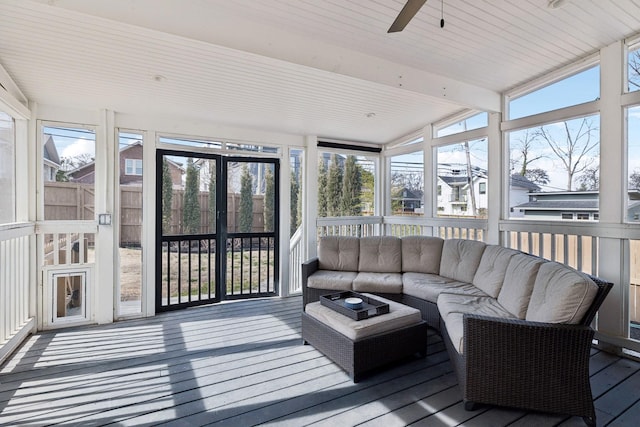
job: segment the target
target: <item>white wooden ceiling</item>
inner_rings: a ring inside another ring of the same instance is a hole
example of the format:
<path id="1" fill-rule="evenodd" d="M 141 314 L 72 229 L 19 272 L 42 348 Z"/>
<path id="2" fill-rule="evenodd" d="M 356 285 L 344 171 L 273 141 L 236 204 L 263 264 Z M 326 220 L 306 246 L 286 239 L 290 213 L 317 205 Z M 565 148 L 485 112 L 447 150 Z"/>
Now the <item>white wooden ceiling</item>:
<path id="1" fill-rule="evenodd" d="M 404 4 L 402 0 L 0 0 L 0 62 L 28 99 L 43 104 L 86 109 L 112 109 L 117 112 L 181 118 L 297 134 L 382 143 L 388 142 L 465 108 L 500 109 L 498 94 L 588 55 L 616 41 L 640 33 L 640 0 L 566 0 L 562 8 L 549 9 L 547 0 L 444 0 L 445 28 L 439 28 L 442 0 L 429 0 L 403 32 L 388 35 L 386 31 Z"/>

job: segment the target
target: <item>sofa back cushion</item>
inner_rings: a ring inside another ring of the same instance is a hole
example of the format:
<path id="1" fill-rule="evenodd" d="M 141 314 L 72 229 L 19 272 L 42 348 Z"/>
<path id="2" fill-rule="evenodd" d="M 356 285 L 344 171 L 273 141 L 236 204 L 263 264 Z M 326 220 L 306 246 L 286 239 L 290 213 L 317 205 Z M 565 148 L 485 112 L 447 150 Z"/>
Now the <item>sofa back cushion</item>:
<path id="1" fill-rule="evenodd" d="M 357 237 L 339 236 L 325 236 L 320 239 L 318 251 L 318 267 L 323 270 L 346 271 L 358 271 L 359 254 L 360 248 L 359 240 Z"/>
<path id="2" fill-rule="evenodd" d="M 473 280 L 473 284 L 480 289 L 493 298 L 497 298 L 501 290 L 508 265 L 512 257 L 520 252 L 497 245 L 488 245 L 484 251 L 479 265 Z"/>
<path id="3" fill-rule="evenodd" d="M 442 251 L 444 240 L 438 237 L 424 236 L 409 236 L 401 238 L 402 252 L 402 272 L 412 272 L 430 274 L 439 274 Z"/>
<path id="4" fill-rule="evenodd" d="M 401 238 L 390 236 L 377 236 L 375 237 L 364 237 L 360 238 L 360 251 L 358 271 L 365 272 L 396 273 L 400 273 L 402 266 L 402 253 Z"/>
<path id="5" fill-rule="evenodd" d="M 524 319 L 526 315 L 534 285 L 539 269 L 544 262 L 542 259 L 524 254 L 520 253 L 511 257 L 505 273 L 503 284 L 498 296 L 498 302 L 507 310 L 520 319 Z"/>
<path id="6" fill-rule="evenodd" d="M 481 260 L 486 244 L 484 242 L 460 239 L 446 239 L 443 244 L 439 275 L 463 282 L 471 283 L 474 277 Z"/>
<path id="7" fill-rule="evenodd" d="M 577 271 L 563 264 L 552 262 L 546 262 L 540 268 L 534 286 L 526 316 L 526 320 L 542 322 L 576 324 L 580 323 L 596 295 L 598 288 L 596 284 L 584 274 Z"/>

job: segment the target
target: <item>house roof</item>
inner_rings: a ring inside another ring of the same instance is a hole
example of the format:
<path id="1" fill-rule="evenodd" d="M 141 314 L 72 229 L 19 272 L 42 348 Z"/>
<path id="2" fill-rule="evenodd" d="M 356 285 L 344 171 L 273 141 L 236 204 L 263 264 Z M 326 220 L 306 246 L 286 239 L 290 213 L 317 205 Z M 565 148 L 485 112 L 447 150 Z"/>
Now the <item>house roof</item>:
<path id="1" fill-rule="evenodd" d="M 516 187 L 523 188 L 532 192 L 536 191 L 540 191 L 541 188 L 536 184 L 525 177 L 519 174 L 512 174 L 510 180 L 511 186 Z"/>
<path id="2" fill-rule="evenodd" d="M 468 183 L 468 178 L 465 176 L 452 176 L 440 175 L 439 178 L 448 185 L 450 186 L 454 186 L 465 185 Z"/>
<path id="3" fill-rule="evenodd" d="M 543 210 L 566 211 L 576 211 L 580 210 L 591 211 L 597 211 L 599 208 L 599 200 L 568 200 L 564 201 L 558 200 L 539 200 L 525 203 L 515 206 L 516 209 L 535 210 Z"/>
<path id="4" fill-rule="evenodd" d="M 500 111 L 501 93 L 592 55 L 602 48 L 640 31 L 640 3 L 634 0 L 566 1 L 561 8 L 549 8 L 546 0 L 511 2 L 500 0 L 444 2 L 445 27 L 440 28 L 440 2 L 428 0 L 402 33 L 386 33 L 405 1 L 247 0 L 221 1 L 173 0 L 3 0 L 0 6 L 0 62 L 16 83 L 15 97 L 48 105 L 94 111 L 107 108 L 118 113 L 173 119 L 178 117 L 190 123 L 214 123 L 244 129 L 253 141 L 259 129 L 261 140 L 283 141 L 283 136 L 307 135 L 384 144 L 467 109 Z"/>
<path id="5" fill-rule="evenodd" d="M 44 150 L 43 155 L 44 159 L 56 164 L 56 165 L 60 166 L 61 162 L 55 143 L 51 135 L 46 135 L 47 139 L 44 145 Z"/>

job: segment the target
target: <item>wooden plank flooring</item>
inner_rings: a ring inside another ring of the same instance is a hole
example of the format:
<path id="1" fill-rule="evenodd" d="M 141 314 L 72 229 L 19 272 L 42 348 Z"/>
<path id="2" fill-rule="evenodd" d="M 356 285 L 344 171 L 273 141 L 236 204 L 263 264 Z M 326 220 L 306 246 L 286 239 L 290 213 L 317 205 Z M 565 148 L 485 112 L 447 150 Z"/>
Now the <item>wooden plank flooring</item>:
<path id="1" fill-rule="evenodd" d="M 29 338 L 19 351 L 0 368 L 0 426 L 79 425 L 116 425 L 120 426 L 161 425 L 191 426 L 198 425 L 235 426 L 265 425 L 280 426 L 438 426 L 583 426 L 581 419 L 489 407 L 470 412 L 464 410 L 455 377 L 440 338 L 434 333 L 429 334 L 428 358 L 408 360 L 380 371 L 357 384 L 352 383 L 347 375 L 312 347 L 301 345 L 300 330 L 301 298 L 283 298 L 232 302 L 163 314 L 152 318 L 42 333 Z M 640 363 L 593 349 L 591 360 L 591 379 L 599 425 L 640 426 Z"/>

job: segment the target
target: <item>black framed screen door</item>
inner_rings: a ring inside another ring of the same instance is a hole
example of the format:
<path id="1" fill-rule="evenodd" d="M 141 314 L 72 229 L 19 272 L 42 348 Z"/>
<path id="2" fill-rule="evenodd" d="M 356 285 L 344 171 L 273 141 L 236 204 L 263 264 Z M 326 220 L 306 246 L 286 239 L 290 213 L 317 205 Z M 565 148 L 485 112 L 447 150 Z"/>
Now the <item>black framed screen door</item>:
<path id="1" fill-rule="evenodd" d="M 279 250 L 278 246 L 279 214 L 279 159 L 230 157 L 190 152 L 158 150 L 156 174 L 157 181 L 156 224 L 156 312 L 164 311 L 217 302 L 225 299 L 275 296 L 278 292 Z"/>

